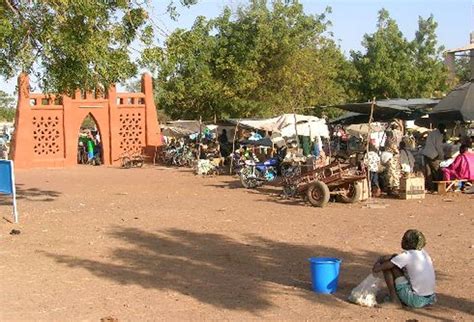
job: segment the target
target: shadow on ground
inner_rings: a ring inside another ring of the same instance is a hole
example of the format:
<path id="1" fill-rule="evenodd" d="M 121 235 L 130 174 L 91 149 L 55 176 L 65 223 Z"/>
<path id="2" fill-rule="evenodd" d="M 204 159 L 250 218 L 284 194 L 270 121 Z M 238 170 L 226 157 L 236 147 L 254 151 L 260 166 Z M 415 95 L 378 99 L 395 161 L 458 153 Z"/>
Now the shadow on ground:
<path id="1" fill-rule="evenodd" d="M 44 201 L 48 202 L 53 201 L 58 197 L 59 197 L 61 193 L 56 191 L 49 190 L 45 190 L 38 188 L 24 188 L 22 184 L 16 184 L 16 198 L 17 200 L 40 201 Z M 8 196 L 0 194 L 0 205 L 11 205 L 12 203 L 11 196 Z"/>
<path id="2" fill-rule="evenodd" d="M 132 284 L 147 288 L 175 291 L 216 307 L 251 312 L 255 314 L 273 306 L 271 297 L 280 296 L 295 295 L 314 302 L 336 308 L 346 305 L 345 300 L 353 287 L 367 275 L 373 262 L 379 254 L 371 252 L 350 253 L 327 247 L 302 245 L 275 241 L 257 236 L 247 236 L 241 241 L 219 234 L 203 233 L 177 229 L 170 229 L 153 233 L 134 228 L 119 228 L 110 233 L 112 237 L 129 243 L 128 247 L 115 249 L 110 256 L 111 262 L 104 262 L 47 252 L 42 253 L 58 262 L 70 267 L 84 269 L 101 278 L 124 284 Z M 312 256 L 337 257 L 343 260 L 338 292 L 333 296 L 317 295 L 311 291 L 309 268 L 307 259 Z M 436 317 L 436 313 L 445 308 L 471 313 L 473 302 L 466 299 L 460 299 L 440 294 L 439 309 L 413 312 L 424 316 Z"/>

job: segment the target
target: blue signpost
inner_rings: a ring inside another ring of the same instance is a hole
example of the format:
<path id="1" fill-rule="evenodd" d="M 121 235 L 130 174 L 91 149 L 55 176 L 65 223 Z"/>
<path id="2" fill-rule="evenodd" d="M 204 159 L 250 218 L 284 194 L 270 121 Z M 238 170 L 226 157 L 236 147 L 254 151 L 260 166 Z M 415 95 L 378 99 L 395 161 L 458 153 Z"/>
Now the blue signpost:
<path id="1" fill-rule="evenodd" d="M 9 160 L 0 160 L 0 194 L 12 195 L 13 203 L 13 210 L 14 222 L 18 224 L 18 216 L 16 200 L 16 192 L 15 185 L 14 168 L 13 161 Z"/>

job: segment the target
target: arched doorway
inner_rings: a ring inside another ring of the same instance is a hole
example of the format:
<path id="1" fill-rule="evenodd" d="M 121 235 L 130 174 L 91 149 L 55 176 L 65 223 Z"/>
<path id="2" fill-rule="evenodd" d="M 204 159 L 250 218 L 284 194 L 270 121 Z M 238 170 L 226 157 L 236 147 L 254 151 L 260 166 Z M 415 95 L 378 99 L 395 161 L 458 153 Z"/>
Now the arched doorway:
<path id="1" fill-rule="evenodd" d="M 77 152 L 77 164 L 96 165 L 100 165 L 104 163 L 103 156 L 104 156 L 103 149 L 102 138 L 99 127 L 97 122 L 91 113 L 88 113 L 81 124 L 79 131 L 78 137 Z"/>

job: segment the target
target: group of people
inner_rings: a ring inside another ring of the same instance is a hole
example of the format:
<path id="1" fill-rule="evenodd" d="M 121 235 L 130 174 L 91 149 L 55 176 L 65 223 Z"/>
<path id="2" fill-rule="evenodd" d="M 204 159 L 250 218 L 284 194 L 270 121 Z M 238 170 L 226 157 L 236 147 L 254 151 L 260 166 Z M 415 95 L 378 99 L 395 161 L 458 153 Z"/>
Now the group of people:
<path id="1" fill-rule="evenodd" d="M 411 173 L 415 171 L 415 160 L 413 155 L 408 148 L 399 124 L 394 122 L 386 132 L 386 137 L 383 146 L 378 146 L 373 142 L 369 142 L 369 151 L 365 159 L 365 162 L 369 170 L 373 196 L 380 196 L 383 190 L 390 195 L 396 195 L 400 185 L 400 180 L 402 176 Z"/>
<path id="2" fill-rule="evenodd" d="M 78 163 L 98 165 L 102 164 L 101 163 L 101 141 L 100 136 L 97 130 L 91 131 L 93 130 L 86 129 L 80 134 L 78 146 Z"/>
<path id="3" fill-rule="evenodd" d="M 425 171 L 427 189 L 434 190 L 434 182 L 438 180 L 448 181 L 457 179 L 474 180 L 474 154 L 469 152 L 469 148 L 472 144 L 472 138 L 468 143 L 467 141 L 460 145 L 459 149 L 446 163 L 443 145 L 445 141 L 446 127 L 444 124 L 439 124 L 437 128 L 428 135 L 425 146 L 422 152 L 424 157 Z M 443 160 L 446 166 L 442 167 Z"/>
<path id="4" fill-rule="evenodd" d="M 408 137 L 404 136 L 399 123 L 394 122 L 385 133 L 385 139 L 383 145 L 378 146 L 373 142 L 369 142 L 369 151 L 365 158 L 365 162 L 369 171 L 373 196 L 379 196 L 383 190 L 389 195 L 397 195 L 400 185 L 401 178 L 417 171 L 423 172 L 426 180 L 426 188 L 431 191 L 435 191 L 435 182 L 441 180 L 447 181 L 457 179 L 474 180 L 474 154 L 469 152 L 469 147 L 473 144 L 467 141 L 458 146 L 454 145 L 456 149 L 453 155 L 447 156 L 445 152 L 446 142 L 446 126 L 442 124 L 428 134 L 424 145 L 420 151 L 423 158 L 416 162 L 413 154 L 407 143 Z"/>

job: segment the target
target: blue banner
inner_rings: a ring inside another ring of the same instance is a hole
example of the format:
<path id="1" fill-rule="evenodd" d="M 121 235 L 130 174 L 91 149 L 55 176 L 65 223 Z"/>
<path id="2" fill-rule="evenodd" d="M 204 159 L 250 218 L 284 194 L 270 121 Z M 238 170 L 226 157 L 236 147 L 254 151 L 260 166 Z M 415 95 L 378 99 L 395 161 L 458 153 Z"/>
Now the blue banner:
<path id="1" fill-rule="evenodd" d="M 8 160 L 0 160 L 0 193 L 9 195 L 14 193 L 13 170 L 12 161 Z"/>

